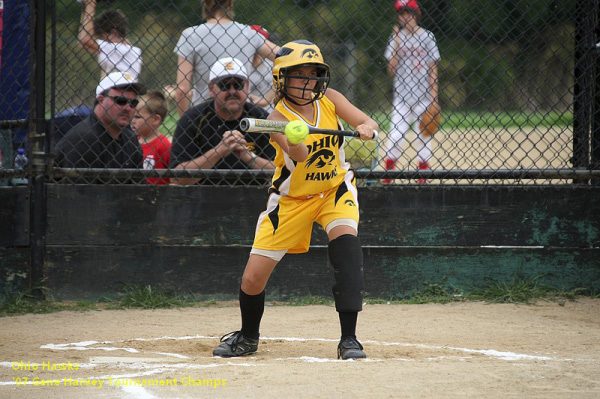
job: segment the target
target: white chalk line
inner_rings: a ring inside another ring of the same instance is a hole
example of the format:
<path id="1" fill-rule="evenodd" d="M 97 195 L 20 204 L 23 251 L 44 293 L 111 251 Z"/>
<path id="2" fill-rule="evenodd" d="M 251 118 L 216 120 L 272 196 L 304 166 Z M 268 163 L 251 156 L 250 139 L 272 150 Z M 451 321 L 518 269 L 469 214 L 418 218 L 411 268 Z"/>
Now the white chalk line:
<path id="1" fill-rule="evenodd" d="M 377 344 L 385 346 L 395 346 L 414 347 L 424 349 L 447 350 L 484 355 L 490 357 L 511 361 L 520 360 L 573 360 L 571 359 L 558 359 L 550 357 L 521 354 L 510 352 L 499 351 L 491 349 L 485 350 L 473 349 L 456 347 L 446 346 L 439 346 L 422 344 L 400 343 L 395 343 L 372 341 L 364 341 L 364 343 Z"/>
<path id="2" fill-rule="evenodd" d="M 119 369 L 145 370 L 150 369 L 169 369 L 170 371 L 174 371 L 178 369 L 185 369 L 196 370 L 221 367 L 226 366 L 247 367 L 262 366 L 267 364 L 243 362 L 235 362 L 240 358 L 236 358 L 231 361 L 205 364 L 191 363 L 165 363 L 143 362 L 133 362 L 129 361 L 123 362 L 95 363 L 77 363 L 80 368 L 93 368 L 106 367 L 110 365 L 117 365 Z M 20 362 L 8 362 L 4 361 L 0 363 L 0 367 L 12 368 L 12 364 Z M 221 359 L 218 357 L 206 357 L 209 359 Z M 113 378 L 121 378 L 118 376 L 106 376 Z M 241 359 L 249 359 L 247 356 Z M 88 379 L 96 377 L 85 377 Z"/>
<path id="3" fill-rule="evenodd" d="M 305 356 L 297 357 L 277 358 L 274 360 L 278 361 L 282 361 L 297 360 L 302 361 L 308 363 L 345 363 L 349 361 L 349 360 L 334 359 L 328 358 L 320 358 Z M 382 359 L 377 359 L 368 358 L 364 359 L 357 360 L 363 362 L 375 362 L 379 363 L 385 361 Z M 396 358 L 392 360 L 414 361 L 415 360 L 408 359 Z M 355 361 L 351 358 L 350 361 Z"/>
<path id="4" fill-rule="evenodd" d="M 110 362 L 111 365 L 118 365 L 119 369 L 144 370 L 136 373 L 123 375 L 110 375 L 87 378 L 91 379 L 108 379 L 133 378 L 179 370 L 194 370 L 226 366 L 249 367 L 264 366 L 268 364 L 258 363 L 238 362 L 239 358 L 230 359 L 226 362 L 200 364 L 183 362 L 177 363 L 168 363 L 135 361 L 135 358 L 127 358 L 122 362 L 115 360 Z M 452 351 L 482 355 L 496 359 L 510 361 L 536 360 L 549 361 L 573 361 L 577 359 L 562 359 L 545 356 L 540 356 L 488 349 L 475 349 L 447 346 L 420 344 L 401 342 L 388 342 L 372 340 L 363 340 L 363 344 L 386 346 L 399 346 L 441 351 Z M 151 338 L 136 338 L 118 341 L 86 341 L 71 343 L 41 345 L 40 349 L 59 350 L 79 350 L 124 351 L 130 353 L 140 353 L 138 349 L 118 346 L 97 346 L 136 341 L 186 340 L 203 339 L 215 340 L 220 337 L 197 335 L 176 337 L 167 336 Z M 338 342 L 339 339 L 290 337 L 261 337 L 261 340 L 270 341 L 305 342 Z M 303 356 L 299 357 L 276 358 L 275 361 L 299 361 L 311 363 L 348 362 L 343 360 Z M 416 360 L 402 357 L 385 359 L 368 358 L 360 361 L 367 362 L 400 361 L 411 362 Z M 189 357 L 181 354 L 161 352 L 145 352 L 168 357 L 182 359 L 189 359 Z M 100 366 L 108 367 L 108 363 L 79 363 L 80 368 L 92 368 Z M 424 358 L 431 361 L 448 358 L 462 359 L 466 357 L 454 356 L 440 356 Z M 11 368 L 14 362 L 0 361 L 0 367 Z M 15 381 L 0 381 L 0 385 L 16 385 Z M 599 360 L 578 359 L 580 361 L 589 361 L 595 362 Z M 220 359 L 209 356 L 205 359 Z"/>
<path id="5" fill-rule="evenodd" d="M 365 340 L 361 343 L 366 344 L 386 346 L 395 346 L 412 347 L 431 350 L 455 351 L 473 354 L 478 354 L 502 360 L 512 361 L 523 360 L 568 361 L 572 361 L 576 359 L 561 359 L 545 356 L 530 355 L 492 349 L 475 349 L 447 346 L 420 344 L 400 342 L 385 342 L 373 340 Z M 175 337 L 167 336 L 152 338 L 135 338 L 119 341 L 84 341 L 75 343 L 57 344 L 47 344 L 40 347 L 41 349 L 62 350 L 96 350 L 113 351 L 122 350 L 131 353 L 141 353 L 136 348 L 116 347 L 92 346 L 93 345 L 121 343 L 135 341 L 144 341 L 149 342 L 153 341 L 168 340 L 219 339 L 219 337 L 198 335 L 191 336 Z M 338 339 L 315 338 L 289 337 L 261 337 L 260 340 L 276 341 L 299 342 L 338 342 Z M 180 358 L 190 358 L 181 354 L 157 352 L 151 352 L 151 353 Z"/>
<path id="6" fill-rule="evenodd" d="M 103 375 L 94 377 L 80 378 L 84 380 L 119 381 L 123 382 L 114 386 L 123 390 L 127 397 L 139 399 L 153 399 L 157 397 L 141 386 L 126 384 L 128 379 L 137 378 L 183 370 L 196 370 L 220 367 L 254 367 L 267 366 L 268 364 L 258 362 L 252 363 L 237 361 L 242 359 L 231 359 L 226 362 L 204 364 L 184 363 L 135 362 L 135 358 L 129 358 L 123 362 L 114 361 L 109 364 L 124 369 L 137 370 L 128 374 Z M 545 356 L 530 355 L 491 349 L 475 349 L 447 346 L 420 344 L 401 342 L 389 342 L 370 340 L 363 340 L 363 344 L 386 346 L 399 346 L 441 351 L 453 351 L 486 356 L 495 359 L 510 361 L 539 360 L 546 361 L 572 361 L 576 359 L 562 359 Z M 102 345 L 111 345 L 134 341 L 191 340 L 205 339 L 216 340 L 220 337 L 197 335 L 177 337 L 166 336 L 151 338 L 136 338 L 118 341 L 86 341 L 62 344 L 49 344 L 41 345 L 40 349 L 59 350 L 79 350 L 124 351 L 128 353 L 141 353 L 138 349 L 120 346 L 98 346 Z M 275 361 L 299 361 L 309 363 L 326 363 L 349 362 L 346 360 L 303 356 L 299 357 L 276 358 Z M 290 337 L 261 337 L 261 340 L 270 341 L 305 342 L 339 342 L 337 339 Z M 415 362 L 415 359 L 403 358 L 380 359 L 368 358 L 358 361 L 377 363 L 387 361 Z M 161 356 L 179 359 L 190 359 L 187 355 L 163 352 L 145 352 Z M 440 356 L 424 358 L 431 361 L 443 359 L 454 359 L 463 360 L 471 357 L 462 356 Z M 108 367 L 108 363 L 79 363 L 80 368 L 92 368 L 100 366 Z M 18 385 L 15 381 L 0 381 L 0 386 Z M 11 368 L 14 362 L 1 361 L 0 367 L 7 367 Z M 33 381 L 27 381 L 26 385 L 34 385 Z M 61 384 L 65 384 L 65 379 L 61 379 Z M 219 357 L 205 357 L 215 359 Z"/>

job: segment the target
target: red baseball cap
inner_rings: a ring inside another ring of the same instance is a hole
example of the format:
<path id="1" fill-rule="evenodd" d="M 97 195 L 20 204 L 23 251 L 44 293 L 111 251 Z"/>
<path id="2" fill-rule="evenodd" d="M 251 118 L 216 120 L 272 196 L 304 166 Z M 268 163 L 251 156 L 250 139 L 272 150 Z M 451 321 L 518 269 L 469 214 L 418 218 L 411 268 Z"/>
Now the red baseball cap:
<path id="1" fill-rule="evenodd" d="M 396 0 L 394 6 L 395 11 L 398 12 L 405 11 L 403 10 L 409 11 L 415 13 L 420 13 L 419 5 L 418 4 L 416 0 Z"/>

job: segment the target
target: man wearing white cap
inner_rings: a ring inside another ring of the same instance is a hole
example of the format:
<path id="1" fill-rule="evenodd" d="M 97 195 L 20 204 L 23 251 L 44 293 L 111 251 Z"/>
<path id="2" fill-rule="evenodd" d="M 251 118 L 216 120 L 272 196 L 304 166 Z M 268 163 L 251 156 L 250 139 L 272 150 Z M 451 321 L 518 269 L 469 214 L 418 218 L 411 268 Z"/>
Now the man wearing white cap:
<path id="1" fill-rule="evenodd" d="M 209 78 L 209 89 L 212 100 L 200 104 L 188 110 L 178 122 L 171 149 L 171 168 L 183 170 L 189 169 L 274 169 L 272 162 L 275 152 L 274 148 L 270 145 L 268 135 L 243 133 L 239 131 L 239 121 L 244 118 L 266 119 L 268 115 L 266 111 L 248 102 L 248 92 L 249 84 L 247 71 L 243 64 L 235 58 L 228 57 L 218 60 L 211 68 Z M 179 178 L 179 184 L 196 184 L 200 179 Z"/>
<path id="2" fill-rule="evenodd" d="M 64 137 L 57 143 L 55 150 L 55 160 L 58 167 L 67 168 L 114 168 L 119 169 L 142 168 L 143 161 L 142 150 L 136 137 L 129 127 L 130 122 L 135 113 L 135 108 L 138 102 L 137 95 L 145 93 L 144 85 L 139 82 L 127 73 L 113 72 L 102 79 L 96 89 L 96 99 L 92 114 L 68 131 Z M 114 182 L 112 183 L 135 182 L 130 179 L 98 179 L 91 181 L 95 183 Z"/>

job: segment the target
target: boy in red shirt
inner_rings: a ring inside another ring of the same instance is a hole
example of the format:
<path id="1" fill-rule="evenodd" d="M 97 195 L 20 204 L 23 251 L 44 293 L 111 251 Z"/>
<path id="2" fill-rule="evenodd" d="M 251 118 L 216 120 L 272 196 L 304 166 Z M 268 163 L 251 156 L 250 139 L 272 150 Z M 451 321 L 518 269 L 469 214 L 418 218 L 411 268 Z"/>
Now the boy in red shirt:
<path id="1" fill-rule="evenodd" d="M 167 169 L 170 161 L 170 157 L 171 143 L 167 137 L 159 132 L 159 128 L 163 122 L 168 112 L 168 106 L 165 98 L 162 93 L 155 91 L 148 91 L 146 94 L 139 97 L 140 101 L 136 108 L 136 113 L 131 123 L 132 130 L 138 135 L 138 139 L 142 148 L 144 157 L 143 166 L 145 170 L 162 169 Z M 147 178 L 147 184 L 165 185 L 170 183 L 170 179 L 166 178 Z"/>

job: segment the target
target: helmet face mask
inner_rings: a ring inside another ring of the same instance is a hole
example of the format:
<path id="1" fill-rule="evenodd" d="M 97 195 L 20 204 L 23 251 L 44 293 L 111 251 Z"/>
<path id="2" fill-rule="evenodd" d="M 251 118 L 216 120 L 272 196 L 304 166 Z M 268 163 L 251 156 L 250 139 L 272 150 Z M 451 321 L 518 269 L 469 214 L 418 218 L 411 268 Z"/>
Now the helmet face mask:
<path id="1" fill-rule="evenodd" d="M 291 68 L 286 68 L 282 71 L 280 71 L 280 75 L 282 78 L 283 93 L 286 98 L 297 105 L 306 105 L 320 99 L 324 94 L 328 86 L 330 78 L 329 73 L 329 69 L 323 66 L 311 64 L 306 64 Z M 303 67 L 314 67 L 316 70 L 316 76 L 299 75 L 297 71 Z M 293 95 L 290 89 L 302 90 L 301 95 Z M 292 79 L 297 79 L 296 82 L 304 82 L 299 85 L 292 86 Z M 309 99 L 306 98 L 305 93 L 306 89 L 310 91 L 311 95 Z M 310 84 L 315 81 L 314 85 Z"/>
<path id="2" fill-rule="evenodd" d="M 279 51 L 274 62 L 273 75 L 273 80 L 275 88 L 288 100 L 293 103 L 300 106 L 307 105 L 321 98 L 328 87 L 330 79 L 330 67 L 324 62 L 319 48 L 312 43 L 304 40 L 300 40 L 285 44 Z M 316 67 L 316 75 L 312 76 L 298 75 L 296 71 L 303 67 Z M 296 78 L 306 81 L 302 86 L 290 86 L 290 79 Z M 295 89 L 302 90 L 301 96 L 291 94 L 288 89 Z M 310 90 L 312 93 L 310 99 L 304 98 L 305 90 Z M 312 89 L 307 89 L 312 81 L 316 82 Z"/>

